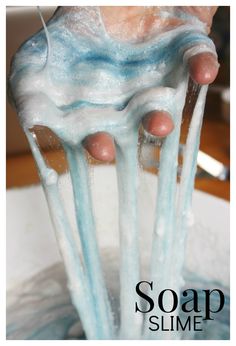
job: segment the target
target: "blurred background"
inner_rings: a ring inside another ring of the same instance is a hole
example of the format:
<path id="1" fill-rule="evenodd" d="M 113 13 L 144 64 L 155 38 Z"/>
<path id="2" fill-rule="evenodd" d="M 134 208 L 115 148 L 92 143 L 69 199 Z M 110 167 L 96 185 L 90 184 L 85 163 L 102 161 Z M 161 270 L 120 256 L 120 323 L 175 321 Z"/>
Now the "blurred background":
<path id="1" fill-rule="evenodd" d="M 229 96 L 230 76 L 230 6 L 220 6 L 214 18 L 212 30 L 210 35 L 216 45 L 220 64 L 220 68 L 218 76 L 216 80 L 209 88 L 207 99 L 200 149 L 229 168 L 230 162 L 230 100 Z M 7 188 L 24 186 L 34 184 L 39 182 L 37 171 L 25 136 L 19 124 L 16 113 L 7 100 L 6 111 L 6 138 Z M 13 7 L 7 7 L 6 18 L 6 67 L 7 75 L 9 74 L 10 62 L 18 47 L 30 36 L 39 30 L 42 25 L 36 7 Z M 229 174 L 222 181 L 205 172 L 201 173 L 196 180 L 196 188 L 222 198 L 229 200 L 230 196 L 230 191 Z M 44 18 L 46 22 L 57 8 L 49 5 L 48 7 L 41 7 Z M 53 156 L 53 162 L 57 161 L 57 155 L 61 156 L 57 150 L 51 151 L 45 144 L 45 150 L 49 158 Z M 183 125 L 183 131 L 187 131 L 188 123 L 187 120 Z M 62 172 L 65 169 L 61 163 L 60 168 Z"/>

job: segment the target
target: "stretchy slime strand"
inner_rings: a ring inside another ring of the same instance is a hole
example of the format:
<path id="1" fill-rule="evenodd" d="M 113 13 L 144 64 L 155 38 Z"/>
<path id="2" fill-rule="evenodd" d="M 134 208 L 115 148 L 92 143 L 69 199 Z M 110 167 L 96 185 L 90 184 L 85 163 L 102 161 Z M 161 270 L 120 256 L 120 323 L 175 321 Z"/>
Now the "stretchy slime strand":
<path id="1" fill-rule="evenodd" d="M 186 61 L 193 55 L 204 52 L 216 54 L 213 43 L 206 35 L 202 26 L 197 20 L 161 34 L 152 33 L 145 41 L 129 43 L 113 39 L 108 35 L 97 7 L 85 7 L 78 10 L 73 8 L 67 11 L 59 10 L 43 29 L 23 44 L 14 57 L 10 79 L 11 90 L 21 123 L 28 138 L 39 172 L 48 202 L 60 249 L 65 263 L 72 299 L 81 319 L 87 338 L 92 339 L 129 339 L 152 338 L 145 327 L 146 323 L 134 312 L 135 300 L 135 286 L 140 281 L 137 210 L 138 164 L 137 146 L 139 126 L 144 115 L 154 110 L 166 111 L 171 114 L 175 129 L 163 142 L 161 153 L 156 204 L 156 217 L 153 234 L 153 243 L 150 268 L 152 281 L 158 281 L 158 289 L 169 287 L 179 291 L 182 283 L 182 271 L 188 214 L 191 209 L 191 202 L 202 118 L 207 87 L 202 87 L 194 112 L 187 141 L 182 177 L 178 197 L 176 181 L 180 130 L 188 80 Z M 116 149 L 116 165 L 119 196 L 120 263 L 120 328 L 114 325 L 112 312 L 103 275 L 96 236 L 96 226 L 93 215 L 87 163 L 84 154 L 82 143 L 87 136 L 100 131 L 106 132 L 114 137 Z M 72 236 L 72 231 L 59 194 L 57 173 L 46 165 L 43 158 L 32 130 L 37 125 L 47 127 L 55 133 L 61 141 L 67 157 L 74 197 L 74 205 L 78 230 L 82 246 L 83 264 L 80 258 L 78 250 Z M 154 334 L 161 338 L 180 338 L 176 332 L 170 335 Z"/>

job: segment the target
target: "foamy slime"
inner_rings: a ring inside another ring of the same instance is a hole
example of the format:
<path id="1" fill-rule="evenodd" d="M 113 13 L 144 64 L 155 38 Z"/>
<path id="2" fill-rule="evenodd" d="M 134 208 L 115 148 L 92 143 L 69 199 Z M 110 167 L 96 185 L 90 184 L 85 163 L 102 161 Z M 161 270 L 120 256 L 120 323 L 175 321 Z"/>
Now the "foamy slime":
<path id="1" fill-rule="evenodd" d="M 204 26 L 196 19 L 189 17 L 188 23 L 163 33 L 153 32 L 141 42 L 123 42 L 113 38 L 107 33 L 98 7 L 82 7 L 79 11 L 72 7 L 66 11 L 59 10 L 44 28 L 23 44 L 14 57 L 10 78 L 10 85 L 14 101 L 21 123 L 29 141 L 39 172 L 48 202 L 60 249 L 65 263 L 72 300 L 78 312 L 88 339 L 136 339 L 153 337 L 145 328 L 146 321 L 141 320 L 134 312 L 135 286 L 140 281 L 137 210 L 138 164 L 137 146 L 139 126 L 144 115 L 154 110 L 166 111 L 171 114 L 175 129 L 162 143 L 156 205 L 156 217 L 153 233 L 153 244 L 150 268 L 152 280 L 158 283 L 159 291 L 169 286 L 179 292 L 183 283 L 182 272 L 187 225 L 191 211 L 191 202 L 202 118 L 207 87 L 202 87 L 194 110 L 187 140 L 180 186 L 177 192 L 177 171 L 180 128 L 188 80 L 186 61 L 192 56 L 204 52 L 215 54 L 214 44 L 206 35 Z M 119 198 L 120 264 L 120 326 L 114 326 L 113 316 L 103 275 L 96 237 L 96 225 L 94 220 L 88 176 L 88 169 L 82 142 L 87 136 L 101 131 L 109 133 L 115 139 L 116 153 L 116 164 Z M 76 219 L 82 247 L 83 263 L 82 263 L 69 221 L 58 188 L 58 176 L 55 170 L 47 166 L 41 153 L 32 129 L 37 125 L 48 127 L 57 135 L 66 153 L 73 190 Z M 169 338 L 178 339 L 179 335 L 173 331 L 171 335 L 154 334 L 159 338 Z M 172 15 L 165 9 L 162 15 Z"/>

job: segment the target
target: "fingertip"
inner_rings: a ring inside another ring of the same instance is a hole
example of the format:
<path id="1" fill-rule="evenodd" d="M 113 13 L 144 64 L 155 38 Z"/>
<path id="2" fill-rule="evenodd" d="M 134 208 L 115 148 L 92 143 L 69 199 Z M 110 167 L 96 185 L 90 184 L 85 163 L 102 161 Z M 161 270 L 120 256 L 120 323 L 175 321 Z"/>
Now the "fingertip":
<path id="1" fill-rule="evenodd" d="M 151 134 L 158 137 L 162 138 L 167 136 L 172 132 L 174 128 L 174 124 L 172 119 L 169 113 L 165 111 L 151 111 L 145 115 L 143 122 L 143 125 L 146 131 Z"/>
<path id="2" fill-rule="evenodd" d="M 94 134 L 87 137 L 84 142 L 84 146 L 85 148 L 94 159 L 104 162 L 110 162 L 114 160 L 115 158 L 115 147 L 113 138 L 108 134 L 104 132 L 99 132 Z"/>
<path id="3" fill-rule="evenodd" d="M 188 63 L 189 67 L 189 72 L 192 79 L 198 84 L 203 85 L 207 85 L 213 83 L 218 73 L 219 68 L 219 64 L 217 60 L 216 56 L 211 53 L 207 52 L 208 53 L 202 53 L 195 55 L 189 59 Z"/>

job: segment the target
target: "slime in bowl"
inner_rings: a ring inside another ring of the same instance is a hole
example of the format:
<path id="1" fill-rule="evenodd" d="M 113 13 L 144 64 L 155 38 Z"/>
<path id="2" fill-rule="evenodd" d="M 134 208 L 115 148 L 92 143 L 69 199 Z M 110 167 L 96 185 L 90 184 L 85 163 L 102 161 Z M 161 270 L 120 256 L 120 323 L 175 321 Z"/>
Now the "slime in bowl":
<path id="1" fill-rule="evenodd" d="M 183 110 L 188 82 L 187 61 L 191 56 L 204 52 L 215 54 L 214 44 L 206 35 L 204 26 L 194 18 L 189 16 L 183 25 L 163 33 L 152 32 L 143 42 L 123 42 L 114 39 L 108 35 L 98 7 L 84 7 L 77 9 L 72 7 L 65 10 L 61 7 L 44 28 L 23 44 L 14 57 L 9 80 L 13 98 L 21 123 L 29 141 L 39 172 L 48 203 L 58 242 L 65 266 L 70 294 L 88 339 L 179 339 L 183 336 L 177 331 L 152 333 L 145 316 L 135 313 L 135 288 L 140 279 L 139 233 L 137 189 L 139 182 L 138 140 L 141 120 L 144 115 L 154 110 L 166 111 L 171 115 L 175 127 L 173 132 L 162 141 L 159 169 L 149 271 L 151 280 L 155 283 L 153 292 L 156 297 L 166 288 L 170 288 L 179 294 L 184 284 L 183 277 L 184 253 L 187 231 L 191 214 L 191 202 L 202 119 L 207 87 L 201 88 L 194 110 L 187 139 L 179 187 L 177 189 L 177 174 L 179 141 Z M 83 141 L 87 136 L 97 132 L 106 132 L 114 137 L 116 149 L 116 167 L 119 207 L 119 288 L 119 323 L 115 317 L 108 291 L 105 283 L 98 246 L 86 157 L 83 148 Z M 47 165 L 41 152 L 34 131 L 35 125 L 49 128 L 59 139 L 67 158 L 73 193 L 73 200 L 77 226 L 77 234 L 72 229 L 59 188 L 57 172 Z M 162 13 L 177 16 L 184 16 L 181 12 L 168 13 L 166 9 Z M 171 307 L 171 298 L 167 298 L 165 305 Z M 81 243 L 82 258 L 78 246 L 78 235 Z"/>

